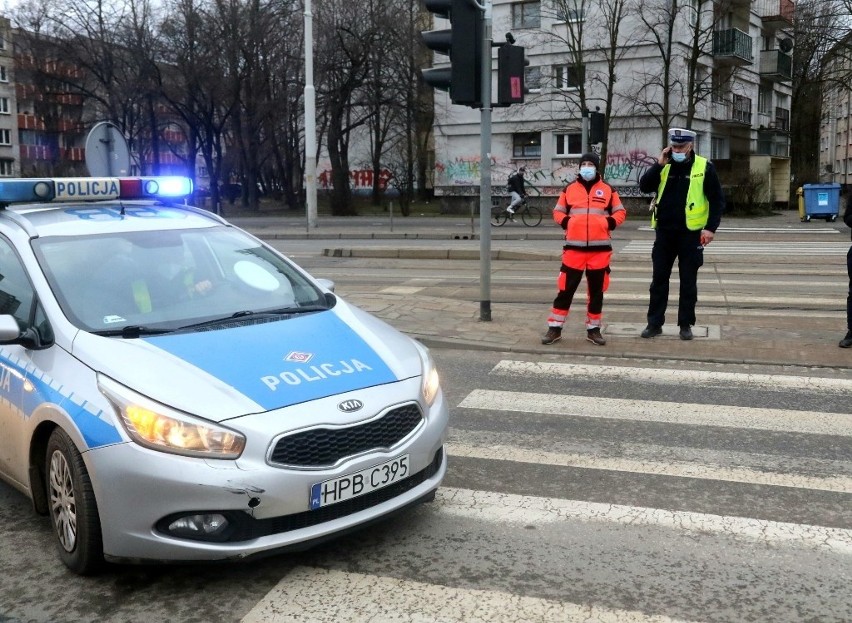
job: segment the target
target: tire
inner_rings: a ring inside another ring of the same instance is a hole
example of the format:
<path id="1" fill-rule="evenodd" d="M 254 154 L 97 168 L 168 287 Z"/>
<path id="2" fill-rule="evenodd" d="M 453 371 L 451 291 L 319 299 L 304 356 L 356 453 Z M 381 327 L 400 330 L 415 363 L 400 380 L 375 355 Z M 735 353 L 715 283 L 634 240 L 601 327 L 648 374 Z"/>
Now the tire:
<path id="1" fill-rule="evenodd" d="M 90 479 L 82 457 L 67 434 L 62 429 L 56 428 L 48 440 L 45 460 L 46 490 L 50 519 L 56 541 L 59 557 L 70 570 L 81 575 L 95 574 L 104 565 L 101 528 L 97 505 Z"/>
<path id="2" fill-rule="evenodd" d="M 491 221 L 492 225 L 496 227 L 501 227 L 506 223 L 508 219 L 508 215 L 506 211 L 502 209 L 492 209 Z"/>
<path id="3" fill-rule="evenodd" d="M 532 206 L 527 206 L 521 214 L 523 222 L 527 227 L 534 227 L 539 225 L 542 220 L 542 214 L 539 208 Z"/>

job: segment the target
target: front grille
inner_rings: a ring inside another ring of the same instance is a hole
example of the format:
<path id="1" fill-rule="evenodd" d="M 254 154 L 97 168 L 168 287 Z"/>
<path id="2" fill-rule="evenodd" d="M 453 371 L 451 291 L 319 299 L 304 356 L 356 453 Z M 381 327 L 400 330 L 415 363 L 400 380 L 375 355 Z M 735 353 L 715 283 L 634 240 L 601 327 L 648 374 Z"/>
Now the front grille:
<path id="1" fill-rule="evenodd" d="M 280 438 L 270 456 L 271 463 L 287 466 L 315 468 L 332 466 L 342 459 L 372 450 L 391 448 L 415 430 L 422 420 L 422 415 L 418 406 L 413 403 L 392 409 L 377 419 L 343 428 L 315 428 Z"/>
<path id="2" fill-rule="evenodd" d="M 230 542 L 248 540 L 310 527 L 362 511 L 392 499 L 416 487 L 435 475 L 440 468 L 443 460 L 443 450 L 439 448 L 429 466 L 407 478 L 389 486 L 358 497 L 317 509 L 284 516 L 256 520 L 241 513 L 235 531 L 229 538 Z"/>

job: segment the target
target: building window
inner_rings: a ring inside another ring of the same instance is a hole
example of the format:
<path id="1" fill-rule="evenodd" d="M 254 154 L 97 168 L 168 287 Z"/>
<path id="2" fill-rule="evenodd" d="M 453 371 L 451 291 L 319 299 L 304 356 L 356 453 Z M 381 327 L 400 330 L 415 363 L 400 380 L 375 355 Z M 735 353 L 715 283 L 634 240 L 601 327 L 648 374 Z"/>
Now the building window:
<path id="1" fill-rule="evenodd" d="M 4 83 L 8 82 L 7 69 L 5 65 L 0 65 L 0 82 Z"/>
<path id="2" fill-rule="evenodd" d="M 556 20 L 562 22 L 579 22 L 585 20 L 585 8 L 583 5 L 584 0 L 565 0 L 564 2 L 560 2 L 556 8 L 557 13 Z"/>
<path id="3" fill-rule="evenodd" d="M 554 67 L 554 72 L 556 87 L 563 90 L 574 90 L 579 88 L 583 84 L 584 80 L 585 69 L 584 65 L 559 65 Z"/>
<path id="4" fill-rule="evenodd" d="M 0 50 L 2 50 L 6 49 L 6 43 L 5 38 L 4 36 L 0 34 Z"/>
<path id="5" fill-rule="evenodd" d="M 9 114 L 10 110 L 9 109 L 9 98 L 5 97 L 0 97 L 0 114 Z"/>
<path id="6" fill-rule="evenodd" d="M 713 136 L 711 139 L 711 160 L 726 160 L 730 158 L 727 142 L 726 138 Z"/>
<path id="7" fill-rule="evenodd" d="M 579 131 L 575 133 L 555 134 L 555 156 L 562 157 L 578 156 L 582 154 L 582 135 Z"/>
<path id="8" fill-rule="evenodd" d="M 14 161 L 7 159 L 0 159 L 0 176 L 9 177 L 13 175 L 13 167 Z"/>
<path id="9" fill-rule="evenodd" d="M 541 67 L 525 67 L 524 84 L 525 89 L 541 89 Z"/>
<path id="10" fill-rule="evenodd" d="M 0 145 L 11 145 L 11 131 L 8 129 L 0 129 Z"/>
<path id="11" fill-rule="evenodd" d="M 766 89 L 760 88 L 758 94 L 758 112 L 762 114 L 772 114 L 772 89 Z"/>
<path id="12" fill-rule="evenodd" d="M 512 26 L 517 29 L 526 28 L 539 28 L 541 23 L 540 12 L 540 2 L 525 2 L 512 4 Z"/>
<path id="13" fill-rule="evenodd" d="M 541 154 L 541 133 L 537 132 L 531 132 L 529 133 L 517 133 L 513 134 L 513 158 L 540 158 Z"/>

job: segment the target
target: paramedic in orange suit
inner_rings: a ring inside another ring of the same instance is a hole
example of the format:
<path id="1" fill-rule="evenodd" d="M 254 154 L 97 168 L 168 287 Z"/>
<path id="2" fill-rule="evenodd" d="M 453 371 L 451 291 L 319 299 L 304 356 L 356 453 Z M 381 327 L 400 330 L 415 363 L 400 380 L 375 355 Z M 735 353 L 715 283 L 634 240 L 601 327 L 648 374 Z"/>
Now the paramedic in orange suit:
<path id="1" fill-rule="evenodd" d="M 603 295 L 608 286 L 612 249 L 610 232 L 626 220 L 626 212 L 616 191 L 599 175 L 600 159 L 596 153 L 586 153 L 581 156 L 579 175 L 561 194 L 553 211 L 553 220 L 565 230 L 565 244 L 563 248 L 562 264 L 557 281 L 558 292 L 547 320 L 548 330 L 542 338 L 542 344 L 552 344 L 561 339 L 562 327 L 567 319 L 574 294 L 585 272 L 588 290 L 586 326 L 587 334 L 586 339 L 596 345 L 602 346 L 607 343 L 601 333 Z"/>

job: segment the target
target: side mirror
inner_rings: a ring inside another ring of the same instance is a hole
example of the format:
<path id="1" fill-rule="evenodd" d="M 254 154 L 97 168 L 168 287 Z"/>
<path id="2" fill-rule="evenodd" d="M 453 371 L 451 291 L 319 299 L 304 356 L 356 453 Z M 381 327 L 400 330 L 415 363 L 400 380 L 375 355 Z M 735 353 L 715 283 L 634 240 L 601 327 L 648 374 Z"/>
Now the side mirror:
<path id="1" fill-rule="evenodd" d="M 12 315 L 0 315 L 0 343 L 4 344 L 17 342 L 22 334 L 17 321 Z"/>
<path id="2" fill-rule="evenodd" d="M 37 350 L 47 348 L 53 344 L 52 338 L 45 340 L 34 328 L 30 327 L 22 331 L 19 326 L 18 322 L 12 315 L 0 315 L 0 344 L 15 344 L 20 345 L 29 350 Z"/>

